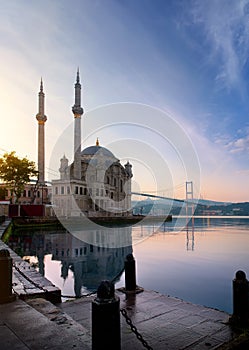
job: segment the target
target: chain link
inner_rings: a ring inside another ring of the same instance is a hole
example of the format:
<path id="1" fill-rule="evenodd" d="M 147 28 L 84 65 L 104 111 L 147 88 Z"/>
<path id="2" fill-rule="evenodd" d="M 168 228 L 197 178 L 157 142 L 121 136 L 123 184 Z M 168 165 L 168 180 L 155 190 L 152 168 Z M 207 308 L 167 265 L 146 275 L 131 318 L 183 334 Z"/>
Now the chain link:
<path id="1" fill-rule="evenodd" d="M 149 346 L 147 342 L 143 337 L 138 331 L 135 325 L 133 325 L 132 321 L 129 317 L 126 310 L 124 309 L 120 309 L 121 314 L 123 315 L 132 332 L 136 335 L 137 339 L 141 342 L 144 347 L 149 350 L 153 350 L 154 349 L 150 346 Z"/>

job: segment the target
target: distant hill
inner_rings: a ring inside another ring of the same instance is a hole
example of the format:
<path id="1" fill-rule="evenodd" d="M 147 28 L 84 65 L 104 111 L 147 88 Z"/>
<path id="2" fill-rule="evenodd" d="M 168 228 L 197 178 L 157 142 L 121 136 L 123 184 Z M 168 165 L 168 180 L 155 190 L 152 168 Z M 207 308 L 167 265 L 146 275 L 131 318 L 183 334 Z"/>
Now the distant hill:
<path id="1" fill-rule="evenodd" d="M 207 206 L 214 205 L 218 206 L 223 205 L 221 206 L 226 205 L 232 204 L 231 202 L 227 202 L 215 201 L 211 200 L 199 199 L 198 202 L 198 204 L 205 205 L 209 205 Z"/>
<path id="2" fill-rule="evenodd" d="M 244 216 L 248 216 L 249 214 L 249 202 L 244 202 L 240 203 L 233 203 L 221 205 L 206 205 L 198 204 L 195 211 L 195 215 L 229 215 Z"/>
<path id="3" fill-rule="evenodd" d="M 248 216 L 249 214 L 249 202 L 236 203 L 222 202 L 201 199 L 196 206 L 195 211 L 195 215 L 225 215 Z M 167 200 L 161 199 L 155 200 L 147 199 L 140 201 L 132 201 L 133 209 L 133 214 L 137 214 L 148 215 L 152 210 L 154 215 L 162 215 L 167 214 L 178 215 L 185 204 L 184 202 Z"/>

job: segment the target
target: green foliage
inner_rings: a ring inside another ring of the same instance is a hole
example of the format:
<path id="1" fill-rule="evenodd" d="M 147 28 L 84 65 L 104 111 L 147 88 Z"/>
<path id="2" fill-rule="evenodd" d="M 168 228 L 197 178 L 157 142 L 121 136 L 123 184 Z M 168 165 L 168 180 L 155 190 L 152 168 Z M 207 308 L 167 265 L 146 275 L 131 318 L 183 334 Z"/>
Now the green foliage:
<path id="1" fill-rule="evenodd" d="M 0 158 L 0 178 L 6 183 L 6 187 L 10 189 L 12 195 L 14 194 L 16 197 L 16 203 L 21 196 L 23 192 L 25 186 L 30 180 L 31 176 L 37 176 L 38 172 L 36 169 L 35 163 L 33 161 L 29 161 L 26 157 L 22 159 L 16 156 L 14 151 L 4 154 L 2 158 Z"/>

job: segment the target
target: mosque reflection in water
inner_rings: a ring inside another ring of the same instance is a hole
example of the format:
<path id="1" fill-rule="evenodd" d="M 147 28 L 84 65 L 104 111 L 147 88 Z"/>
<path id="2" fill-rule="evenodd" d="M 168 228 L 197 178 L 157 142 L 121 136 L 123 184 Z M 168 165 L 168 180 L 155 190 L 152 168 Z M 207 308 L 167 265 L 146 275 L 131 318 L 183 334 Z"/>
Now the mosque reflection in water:
<path id="1" fill-rule="evenodd" d="M 65 282 L 72 271 L 74 282 L 74 292 L 76 297 L 81 296 L 83 289 L 89 291 L 96 290 L 102 280 L 106 279 L 114 282 L 118 281 L 119 277 L 123 270 L 124 266 L 124 261 L 127 255 L 132 253 L 131 236 L 131 227 L 125 227 L 122 231 L 126 238 L 129 237 L 130 244 L 125 246 L 119 246 L 115 248 L 115 242 L 109 242 L 105 245 L 99 246 L 93 244 L 87 243 L 64 230 L 49 231 L 39 230 L 29 231 L 31 230 L 17 230 L 13 232 L 9 239 L 8 244 L 18 255 L 32 262 L 35 257 L 36 267 L 43 276 L 45 273 L 45 255 L 51 255 L 51 261 L 60 261 L 60 276 Z M 87 233 L 101 238 L 103 244 L 103 237 L 106 237 L 106 229 L 96 231 Z M 58 281 L 58 276 L 54 279 Z M 55 281 L 51 281 L 55 284 Z"/>

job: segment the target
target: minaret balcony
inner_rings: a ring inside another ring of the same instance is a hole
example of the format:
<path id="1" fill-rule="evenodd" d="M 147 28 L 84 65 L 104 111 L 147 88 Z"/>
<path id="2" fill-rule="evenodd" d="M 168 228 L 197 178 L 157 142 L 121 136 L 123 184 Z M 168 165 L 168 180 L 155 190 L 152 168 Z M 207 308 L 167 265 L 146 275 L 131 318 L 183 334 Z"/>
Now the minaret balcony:
<path id="1" fill-rule="evenodd" d="M 79 116 L 83 114 L 83 108 L 79 106 L 73 106 L 72 109 L 73 114 L 75 115 L 79 115 Z"/>

